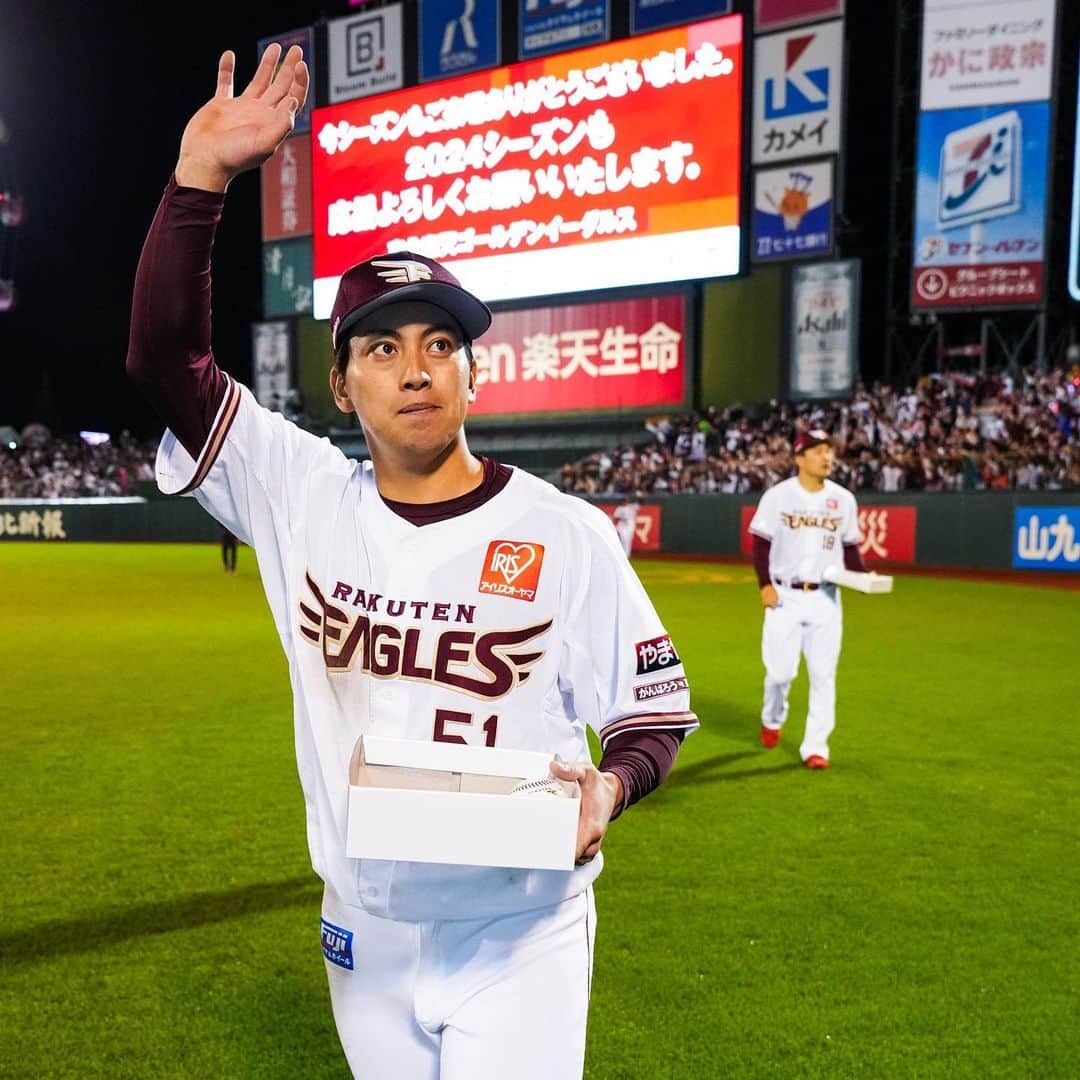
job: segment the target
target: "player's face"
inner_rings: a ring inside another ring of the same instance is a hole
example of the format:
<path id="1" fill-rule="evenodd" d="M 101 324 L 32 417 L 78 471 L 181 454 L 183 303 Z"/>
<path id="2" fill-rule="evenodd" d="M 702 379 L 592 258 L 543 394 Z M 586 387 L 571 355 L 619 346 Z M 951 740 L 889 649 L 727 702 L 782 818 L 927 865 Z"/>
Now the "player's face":
<path id="1" fill-rule="evenodd" d="M 409 301 L 388 305 L 365 317 L 352 332 L 348 362 L 344 373 L 332 369 L 330 382 L 337 406 L 344 412 L 356 412 L 376 464 L 381 453 L 423 460 L 440 455 L 457 441 L 470 403 L 475 399 L 474 376 L 455 320 L 439 308 L 424 302 Z"/>
<path id="2" fill-rule="evenodd" d="M 806 450 L 798 456 L 797 461 L 799 469 L 815 479 L 824 480 L 831 474 L 834 463 L 834 452 L 831 444 L 821 443 Z"/>

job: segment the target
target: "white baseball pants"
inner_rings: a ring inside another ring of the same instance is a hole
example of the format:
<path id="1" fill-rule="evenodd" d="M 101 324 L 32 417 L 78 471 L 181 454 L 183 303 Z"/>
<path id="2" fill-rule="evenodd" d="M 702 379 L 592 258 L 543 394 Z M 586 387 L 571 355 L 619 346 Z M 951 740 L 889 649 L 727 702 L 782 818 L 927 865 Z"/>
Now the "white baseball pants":
<path id="1" fill-rule="evenodd" d="M 762 723 L 767 728 L 780 729 L 787 720 L 789 690 L 799 668 L 800 655 L 805 656 L 809 682 L 808 714 L 800 754 L 802 761 L 813 755 L 829 758 L 828 739 L 835 726 L 836 674 L 842 640 L 842 612 L 839 591 L 834 585 L 806 591 L 777 586 L 779 604 L 765 610 L 762 638 L 762 655 L 765 671 Z"/>
<path id="2" fill-rule="evenodd" d="M 578 1080 L 583 1074 L 595 927 L 595 908 L 592 888 L 554 906 L 496 918 L 415 923 L 387 920 L 346 905 L 328 887 L 323 894 L 322 931 L 328 981 L 336 1029 L 353 1076 L 365 1080 Z"/>

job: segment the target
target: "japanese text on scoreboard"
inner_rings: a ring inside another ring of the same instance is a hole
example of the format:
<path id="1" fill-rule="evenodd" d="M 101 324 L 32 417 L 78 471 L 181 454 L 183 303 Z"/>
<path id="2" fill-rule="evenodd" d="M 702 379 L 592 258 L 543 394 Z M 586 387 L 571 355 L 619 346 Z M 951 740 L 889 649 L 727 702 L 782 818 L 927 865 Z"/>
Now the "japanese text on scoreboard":
<path id="1" fill-rule="evenodd" d="M 313 117 L 314 316 L 327 318 L 340 274 L 352 263 L 386 251 L 413 251 L 444 261 L 471 291 L 490 301 L 729 275 L 739 272 L 739 205 L 741 144 L 742 16 L 735 15 L 317 109 Z"/>

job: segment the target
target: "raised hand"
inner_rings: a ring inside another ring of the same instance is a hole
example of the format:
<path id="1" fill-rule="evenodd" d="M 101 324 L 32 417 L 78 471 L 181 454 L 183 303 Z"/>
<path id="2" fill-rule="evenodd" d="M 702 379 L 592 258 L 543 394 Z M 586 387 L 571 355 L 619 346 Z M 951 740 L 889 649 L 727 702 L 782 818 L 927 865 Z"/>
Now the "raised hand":
<path id="1" fill-rule="evenodd" d="M 219 62 L 216 93 L 190 119 L 183 133 L 175 174 L 178 185 L 222 192 L 236 175 L 259 166 L 271 156 L 293 128 L 296 114 L 303 105 L 309 89 L 309 74 L 299 46 L 291 45 L 275 76 L 274 71 L 281 53 L 281 45 L 274 43 L 267 47 L 250 82 L 238 97 L 233 94 L 235 55 L 231 50 L 224 51 Z"/>

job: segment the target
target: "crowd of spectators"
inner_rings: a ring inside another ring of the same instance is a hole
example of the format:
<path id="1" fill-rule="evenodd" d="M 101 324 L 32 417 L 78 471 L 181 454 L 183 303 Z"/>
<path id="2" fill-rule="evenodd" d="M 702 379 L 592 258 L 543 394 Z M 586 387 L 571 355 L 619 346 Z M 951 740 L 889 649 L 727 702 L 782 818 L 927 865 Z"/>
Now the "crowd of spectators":
<path id="1" fill-rule="evenodd" d="M 799 430 L 822 427 L 833 436 L 837 464 L 832 478 L 855 491 L 941 491 L 1080 488 L 1080 369 L 1025 370 L 1015 378 L 1007 373 L 944 373 L 922 377 L 916 384 L 899 390 L 880 383 L 857 386 L 851 399 L 823 402 L 779 404 L 752 411 L 738 405 L 649 420 L 641 442 L 597 450 L 561 469 L 561 489 L 578 494 L 739 493 L 764 490 L 794 473 L 790 444 Z"/>
<path id="2" fill-rule="evenodd" d="M 757 411 L 735 404 L 679 416 L 654 417 L 646 423 L 640 442 L 597 450 L 561 469 L 561 489 L 578 494 L 739 493 L 764 490 L 793 473 L 790 442 L 801 429 L 822 427 L 831 433 L 838 458 L 833 479 L 855 491 L 943 490 L 1080 489 L 1080 369 L 987 374 L 951 373 L 929 375 L 901 390 L 878 383 L 857 386 L 852 398 L 830 402 L 776 403 Z M 140 440 L 125 432 L 115 437 L 90 434 L 56 437 L 40 425 L 30 425 L 12 445 L 0 443 L 0 498 L 28 499 L 133 495 L 136 481 L 153 481 L 157 439 Z"/>
<path id="3" fill-rule="evenodd" d="M 9 427 L 0 427 L 0 499 L 39 500 L 84 497 L 122 497 L 141 494 L 137 489 L 140 482 L 155 483 L 154 463 L 160 438 L 138 439 L 126 430 L 118 435 L 94 432 L 54 435 L 42 424 L 32 423 L 19 432 Z M 274 402 L 273 406 L 288 419 L 307 427 L 298 391 L 292 391 Z"/>
<path id="4" fill-rule="evenodd" d="M 126 432 L 111 438 L 104 434 L 91 433 L 69 436 L 54 436 L 41 425 L 30 425 L 16 438 L 0 443 L 0 499 L 46 499 L 84 497 L 119 497 L 135 494 L 135 481 L 154 481 L 153 465 L 158 439 L 141 441 Z"/>

